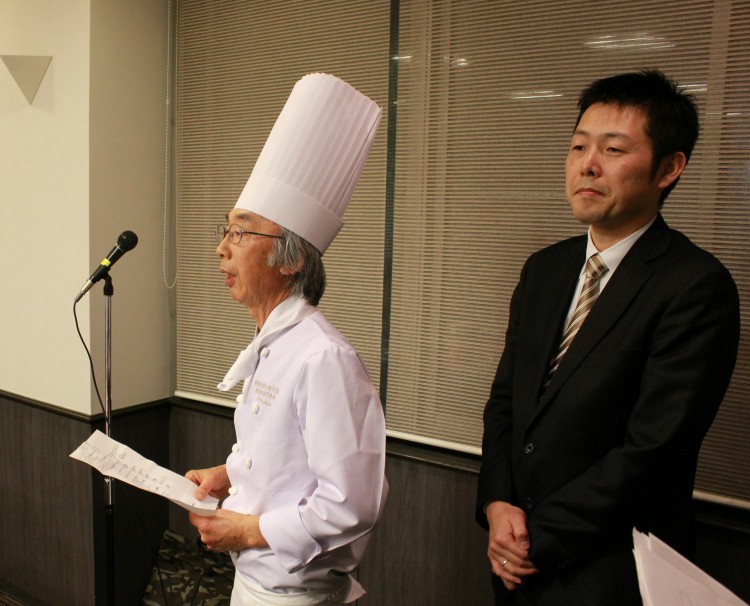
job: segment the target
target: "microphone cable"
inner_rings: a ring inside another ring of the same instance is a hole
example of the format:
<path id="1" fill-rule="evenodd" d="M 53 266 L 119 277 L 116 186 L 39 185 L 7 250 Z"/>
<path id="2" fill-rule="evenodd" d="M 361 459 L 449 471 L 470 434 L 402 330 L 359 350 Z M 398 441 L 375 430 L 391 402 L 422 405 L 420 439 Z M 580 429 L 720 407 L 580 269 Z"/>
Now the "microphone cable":
<path id="1" fill-rule="evenodd" d="M 97 383 L 95 370 L 92 357 L 89 349 L 80 330 L 76 309 L 77 301 L 74 301 L 73 308 L 73 313 L 76 330 L 86 353 L 89 361 L 91 377 L 99 403 L 105 418 L 105 421 L 109 426 L 110 420 L 107 415 Z"/>

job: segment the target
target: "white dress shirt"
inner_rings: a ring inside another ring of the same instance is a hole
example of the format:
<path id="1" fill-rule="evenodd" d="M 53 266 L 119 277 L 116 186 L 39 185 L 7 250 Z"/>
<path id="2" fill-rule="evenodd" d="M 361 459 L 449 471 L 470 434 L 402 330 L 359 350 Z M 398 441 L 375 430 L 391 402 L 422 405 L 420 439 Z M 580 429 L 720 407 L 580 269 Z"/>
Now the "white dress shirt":
<path id="1" fill-rule="evenodd" d="M 635 243 L 648 229 L 652 225 L 656 218 L 656 216 L 644 226 L 632 234 L 621 240 L 603 251 L 599 251 L 594 244 L 591 237 L 590 229 L 589 227 L 586 255 L 586 261 L 594 254 L 599 253 L 608 270 L 599 280 L 599 290 L 602 292 L 623 259 Z M 564 324 L 563 335 L 572 318 L 586 277 L 585 269 L 586 262 L 584 262 L 580 272 L 577 286 Z"/>

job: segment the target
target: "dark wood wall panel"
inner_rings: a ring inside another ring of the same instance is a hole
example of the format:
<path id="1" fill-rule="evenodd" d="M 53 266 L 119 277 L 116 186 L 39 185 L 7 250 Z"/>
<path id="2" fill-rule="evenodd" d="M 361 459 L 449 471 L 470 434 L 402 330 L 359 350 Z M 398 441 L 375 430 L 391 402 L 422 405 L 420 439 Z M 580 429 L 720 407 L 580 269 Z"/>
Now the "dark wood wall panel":
<path id="1" fill-rule="evenodd" d="M 103 527 L 104 510 L 101 474 L 67 456 L 93 431 L 95 421 L 23 400 L 0 392 L 0 476 L 5 482 L 0 494 L 0 586 L 35 606 L 108 606 L 104 590 L 106 566 Z M 359 602 L 359 606 L 479 606 L 492 604 L 486 549 L 486 535 L 473 520 L 476 475 L 470 467 L 445 463 L 451 457 L 413 455 L 421 449 L 392 446 L 386 469 L 390 487 L 388 503 L 357 575 L 368 592 Z M 113 437 L 177 473 L 222 463 L 234 440 L 232 410 L 177 400 L 173 403 L 154 403 L 115 414 Z M 115 501 L 115 552 L 116 606 L 140 605 L 162 533 L 167 527 L 188 537 L 196 536 L 185 511 L 157 496 L 117 483 Z M 750 604 L 750 511 L 698 503 L 698 564 Z"/>
<path id="2" fill-rule="evenodd" d="M 104 520 L 103 478 L 100 473 L 68 456 L 99 426 L 94 419 L 0 392 L 0 476 L 4 485 L 0 493 L 0 587 L 33 605 L 70 606 L 106 605 L 107 565 Z M 167 524 L 166 500 L 116 482 L 114 506 L 114 538 L 115 604 L 119 606 L 140 605 L 163 531 Z M 168 463 L 169 434 L 167 425 L 169 410 L 167 403 L 155 403 L 114 414 L 113 437 L 163 465 Z"/>
<path id="3" fill-rule="evenodd" d="M 474 522 L 476 473 L 454 468 L 447 462 L 452 457 L 430 456 L 444 463 L 438 465 L 410 456 L 421 449 L 400 447 L 397 455 L 389 454 L 387 464 L 390 493 L 384 514 L 374 533 L 358 575 L 368 593 L 357 603 L 361 606 L 381 606 L 385 604 L 401 606 L 479 606 L 492 604 L 488 564 L 486 558 L 486 535 Z M 697 503 L 699 510 L 699 528 L 698 563 L 750 604 L 750 512 L 726 507 Z M 231 409 L 184 402 L 172 408 L 170 423 L 170 459 L 173 470 L 182 473 L 192 468 L 213 466 L 222 462 L 235 439 Z M 197 536 L 182 508 L 170 505 L 170 529 L 191 538 Z"/>
<path id="4" fill-rule="evenodd" d="M 386 470 L 390 488 L 387 505 L 360 569 L 359 579 L 368 592 L 359 602 L 362 606 L 378 606 L 384 604 L 446 606 L 491 604 L 490 570 L 486 555 L 486 535 L 474 521 L 474 506 L 476 491 L 476 477 L 470 474 L 389 455 Z"/>
<path id="5" fill-rule="evenodd" d="M 157 558 L 158 550 L 164 531 L 168 524 L 168 501 L 161 497 L 138 489 L 125 483 L 116 481 L 113 507 L 114 529 L 113 551 L 115 606 L 141 606 L 146 586 Z M 135 407 L 114 415 L 111 431 L 112 438 L 125 444 L 143 456 L 162 466 L 169 467 L 169 406 L 166 402 Z M 93 471 L 93 489 L 92 494 L 94 503 L 96 604 L 107 604 L 108 561 L 105 528 L 105 493 L 103 476 L 97 471 Z"/>
<path id="6" fill-rule="evenodd" d="M 171 469 L 177 473 L 184 474 L 189 470 L 213 467 L 224 463 L 236 439 L 233 422 L 233 409 L 182 402 L 184 404 L 173 407 L 170 422 L 170 457 Z M 195 529 L 189 524 L 187 510 L 170 503 L 169 525 L 172 530 L 185 536 L 196 537 Z"/>
<path id="7" fill-rule="evenodd" d="M 744 601 L 750 604 L 750 511 L 704 502 L 696 502 L 697 524 L 697 537 L 696 564 L 703 570 L 735 593 Z"/>
<path id="8" fill-rule="evenodd" d="M 88 423 L 16 401 L 0 394 L 0 475 L 3 485 L 0 495 L 0 546 L 0 585 L 14 591 L 33 603 L 78 606 L 92 604 L 94 592 L 93 553 L 94 547 L 92 523 L 91 476 L 89 468 L 67 456 L 91 433 Z"/>

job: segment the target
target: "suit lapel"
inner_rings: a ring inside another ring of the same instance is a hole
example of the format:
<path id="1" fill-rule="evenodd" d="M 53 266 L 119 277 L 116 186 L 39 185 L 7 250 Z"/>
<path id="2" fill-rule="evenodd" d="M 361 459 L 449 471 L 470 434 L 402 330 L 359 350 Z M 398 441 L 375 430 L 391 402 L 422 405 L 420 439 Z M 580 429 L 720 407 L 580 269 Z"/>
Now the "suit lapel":
<path id="1" fill-rule="evenodd" d="M 536 418 L 553 399 L 555 395 L 591 352 L 594 347 L 606 336 L 630 304 L 652 273 L 649 264 L 651 260 L 665 253 L 669 245 L 670 237 L 668 229 L 660 214 L 653 225 L 631 248 L 604 289 L 570 347 L 540 400 L 530 421 Z"/>
<path id="2" fill-rule="evenodd" d="M 549 364 L 559 346 L 563 325 L 580 271 L 585 259 L 586 236 L 570 239 L 570 244 L 553 257 L 547 264 L 541 280 L 533 280 L 533 285 L 524 297 L 523 304 L 525 317 L 523 339 L 519 341 L 517 360 L 521 361 L 516 380 L 519 382 L 514 390 L 520 399 L 518 412 L 521 425 L 525 416 L 530 421 L 538 403 L 540 387 L 546 379 L 549 369 Z"/>

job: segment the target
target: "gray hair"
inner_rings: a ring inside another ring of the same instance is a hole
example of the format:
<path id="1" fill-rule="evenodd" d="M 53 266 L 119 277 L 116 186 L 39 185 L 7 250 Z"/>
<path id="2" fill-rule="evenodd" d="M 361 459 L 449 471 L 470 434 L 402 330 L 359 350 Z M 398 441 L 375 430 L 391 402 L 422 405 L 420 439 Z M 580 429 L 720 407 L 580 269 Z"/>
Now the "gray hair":
<path id="1" fill-rule="evenodd" d="M 317 306 L 325 291 L 326 277 L 321 254 L 315 247 L 301 237 L 285 228 L 281 230 L 281 238 L 275 240 L 272 250 L 268 258 L 268 266 L 273 267 L 299 267 L 299 271 L 289 276 L 288 284 L 292 295 L 300 296 L 313 306 Z"/>

